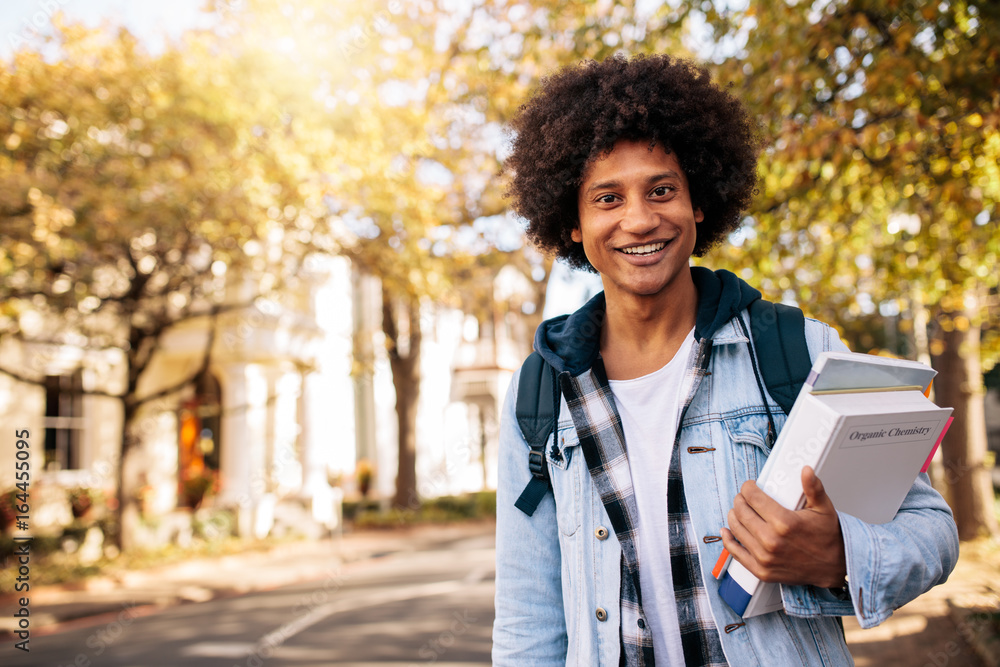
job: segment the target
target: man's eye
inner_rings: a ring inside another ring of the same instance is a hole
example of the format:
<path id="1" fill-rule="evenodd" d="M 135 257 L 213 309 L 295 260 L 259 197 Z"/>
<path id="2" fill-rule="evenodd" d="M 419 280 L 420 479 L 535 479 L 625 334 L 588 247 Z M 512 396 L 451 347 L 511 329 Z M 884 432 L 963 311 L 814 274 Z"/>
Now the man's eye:
<path id="1" fill-rule="evenodd" d="M 609 194 L 598 196 L 597 201 L 600 203 L 609 204 L 614 203 L 616 199 L 615 195 Z"/>
<path id="2" fill-rule="evenodd" d="M 653 191 L 653 196 L 665 196 L 674 189 L 670 186 L 662 185 L 664 186 L 657 186 Z"/>

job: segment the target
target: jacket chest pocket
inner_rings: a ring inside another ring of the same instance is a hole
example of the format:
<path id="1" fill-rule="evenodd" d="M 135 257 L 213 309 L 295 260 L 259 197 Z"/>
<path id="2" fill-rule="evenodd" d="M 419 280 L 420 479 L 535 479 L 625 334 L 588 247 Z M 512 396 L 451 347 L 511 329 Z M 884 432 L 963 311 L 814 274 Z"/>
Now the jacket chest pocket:
<path id="1" fill-rule="evenodd" d="M 737 491 L 745 480 L 757 479 L 771 449 L 772 442 L 769 437 L 769 424 L 766 415 L 750 414 L 724 420 L 725 434 L 733 445 L 729 449 Z"/>
<path id="2" fill-rule="evenodd" d="M 580 451 L 579 442 L 576 431 L 572 424 L 561 423 L 557 432 L 555 453 L 550 443 L 546 453 L 556 507 L 557 523 L 562 534 L 570 536 L 576 533 L 581 523 L 581 506 L 584 489 L 584 475 L 589 475 L 584 459 Z"/>

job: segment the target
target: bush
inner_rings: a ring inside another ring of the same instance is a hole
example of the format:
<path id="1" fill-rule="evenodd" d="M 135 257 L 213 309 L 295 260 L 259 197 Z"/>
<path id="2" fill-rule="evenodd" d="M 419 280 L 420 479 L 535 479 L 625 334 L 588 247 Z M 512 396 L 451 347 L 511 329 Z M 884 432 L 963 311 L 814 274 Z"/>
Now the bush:
<path id="1" fill-rule="evenodd" d="M 87 515 L 90 510 L 103 502 L 103 494 L 98 490 L 85 487 L 74 487 L 67 492 L 67 497 L 70 504 L 72 514 L 74 518 L 79 519 Z"/>
<path id="2" fill-rule="evenodd" d="M 496 494 L 494 490 L 451 496 L 444 496 L 423 500 L 418 509 L 391 509 L 387 511 L 381 511 L 376 502 L 344 502 L 344 520 L 351 523 L 357 528 L 392 528 L 406 525 L 439 524 L 474 520 L 493 519 L 496 515 Z"/>
<path id="3" fill-rule="evenodd" d="M 343 521 L 348 522 L 353 522 L 360 516 L 367 513 L 378 513 L 380 506 L 379 501 L 368 499 L 363 499 L 359 500 L 344 500 L 342 504 Z"/>

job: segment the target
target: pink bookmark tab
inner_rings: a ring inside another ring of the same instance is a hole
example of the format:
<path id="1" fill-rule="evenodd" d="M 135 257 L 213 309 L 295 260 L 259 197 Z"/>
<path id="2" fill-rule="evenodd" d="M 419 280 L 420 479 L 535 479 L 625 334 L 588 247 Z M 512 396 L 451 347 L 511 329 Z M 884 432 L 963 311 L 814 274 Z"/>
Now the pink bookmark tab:
<path id="1" fill-rule="evenodd" d="M 954 417 L 949 417 L 943 429 L 920 471 L 922 473 L 926 473 L 928 470 L 932 459 L 943 439 L 953 421 Z"/>

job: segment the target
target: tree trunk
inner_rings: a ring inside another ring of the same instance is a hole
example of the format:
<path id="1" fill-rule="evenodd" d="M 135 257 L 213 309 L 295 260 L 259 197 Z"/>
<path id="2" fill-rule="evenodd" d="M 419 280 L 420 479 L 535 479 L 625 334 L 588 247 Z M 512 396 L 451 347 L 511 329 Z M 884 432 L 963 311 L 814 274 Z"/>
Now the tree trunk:
<path id="1" fill-rule="evenodd" d="M 939 405 L 954 408 L 954 420 L 942 444 L 944 472 L 949 503 L 953 509 L 961 541 L 987 535 L 996 536 L 998 532 L 991 477 L 983 462 L 987 449 L 980 351 L 981 326 L 978 317 L 978 301 L 972 293 L 965 298 L 966 308 L 961 312 L 944 313 L 945 322 L 942 333 L 943 350 L 934 359 L 934 364 L 939 373 L 934 383 L 936 400 Z"/>
<path id="2" fill-rule="evenodd" d="M 420 383 L 420 348 L 422 335 L 418 300 L 410 296 L 401 297 L 401 308 L 395 308 L 396 300 L 383 286 L 383 326 L 396 396 L 396 408 L 398 431 L 398 468 L 395 494 L 391 505 L 398 509 L 417 509 L 420 504 L 416 482 L 416 433 L 417 411 Z"/>
<path id="3" fill-rule="evenodd" d="M 141 407 L 154 399 L 172 394 L 196 382 L 208 369 L 217 332 L 219 306 L 213 306 L 209 314 L 210 320 L 209 330 L 200 366 L 191 376 L 173 385 L 139 399 L 137 393 L 140 378 L 147 369 L 153 354 L 157 349 L 160 336 L 166 329 L 167 325 L 161 325 L 153 334 L 132 327 L 129 336 L 129 345 L 126 357 L 127 385 L 121 399 L 123 411 L 120 452 L 117 475 L 117 494 L 118 506 L 116 510 L 118 533 L 115 543 L 121 551 L 129 551 L 138 545 L 135 538 L 140 516 L 140 509 L 136 493 L 137 489 L 132 488 L 127 472 L 129 456 L 142 441 L 135 422 Z"/>
<path id="4" fill-rule="evenodd" d="M 122 399 L 123 413 L 120 454 L 117 469 L 117 487 L 116 491 L 117 503 L 116 513 L 117 525 L 117 534 L 115 538 L 115 544 L 122 552 L 131 551 L 137 546 L 135 539 L 135 524 L 138 520 L 138 509 L 134 490 L 126 484 L 126 473 L 129 456 L 133 450 L 137 440 L 133 430 L 137 409 L 129 400 Z"/>

